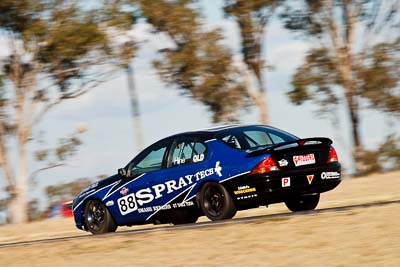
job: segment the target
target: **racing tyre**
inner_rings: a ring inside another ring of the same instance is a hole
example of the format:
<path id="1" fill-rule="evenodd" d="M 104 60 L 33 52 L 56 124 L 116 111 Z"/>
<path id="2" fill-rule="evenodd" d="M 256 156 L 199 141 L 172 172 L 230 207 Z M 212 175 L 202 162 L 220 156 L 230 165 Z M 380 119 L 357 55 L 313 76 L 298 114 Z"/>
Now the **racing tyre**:
<path id="1" fill-rule="evenodd" d="M 209 219 L 214 221 L 217 220 L 229 219 L 233 217 L 236 213 L 236 208 L 233 201 L 228 192 L 221 184 L 213 182 L 205 184 L 200 193 L 198 199 L 198 203 L 203 212 Z"/>
<path id="2" fill-rule="evenodd" d="M 314 210 L 318 204 L 320 198 L 320 194 L 314 194 L 316 195 L 311 195 L 299 196 L 295 198 L 285 201 L 285 203 L 288 209 L 293 212 L 300 211 Z"/>
<path id="3" fill-rule="evenodd" d="M 116 232 L 117 226 L 114 220 L 108 210 L 101 201 L 97 200 L 90 200 L 85 204 L 84 215 L 84 222 L 87 229 L 93 234 L 100 234 L 110 232 Z"/>

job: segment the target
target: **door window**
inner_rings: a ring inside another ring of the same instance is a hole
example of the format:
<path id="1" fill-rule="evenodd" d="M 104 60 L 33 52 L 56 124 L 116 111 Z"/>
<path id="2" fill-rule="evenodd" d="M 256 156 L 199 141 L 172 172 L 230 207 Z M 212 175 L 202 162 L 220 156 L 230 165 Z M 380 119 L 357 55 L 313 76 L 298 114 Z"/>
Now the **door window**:
<path id="1" fill-rule="evenodd" d="M 163 161 L 166 150 L 167 150 L 168 144 L 164 143 L 165 144 L 156 144 L 150 147 L 141 153 L 138 157 L 133 160 L 129 166 L 129 172 L 130 170 L 129 176 L 134 176 L 143 173 L 147 172 L 161 169 L 163 165 Z"/>
<path id="2" fill-rule="evenodd" d="M 202 142 L 190 140 L 183 141 L 183 140 L 179 141 L 174 142 L 169 159 L 168 167 L 175 166 L 185 165 L 189 164 L 203 161 L 205 157 L 206 150 L 206 146 Z"/>

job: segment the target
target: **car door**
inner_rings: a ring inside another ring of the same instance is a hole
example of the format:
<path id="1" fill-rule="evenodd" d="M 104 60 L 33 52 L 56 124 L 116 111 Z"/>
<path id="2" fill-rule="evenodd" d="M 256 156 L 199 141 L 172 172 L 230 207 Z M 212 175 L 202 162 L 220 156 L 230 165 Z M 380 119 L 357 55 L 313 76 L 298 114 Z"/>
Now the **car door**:
<path id="1" fill-rule="evenodd" d="M 193 202 L 187 202 L 186 198 L 189 194 L 191 190 L 197 183 L 200 179 L 205 177 L 203 176 L 211 175 L 211 172 L 208 173 L 206 158 L 207 156 L 207 147 L 205 143 L 193 137 L 180 137 L 175 139 L 172 145 L 167 158 L 167 167 L 163 172 L 163 183 L 166 187 L 162 205 L 164 210 L 184 207 L 193 205 Z"/>
<path id="2" fill-rule="evenodd" d="M 115 204 L 114 216 L 117 216 L 120 224 L 128 224 L 134 222 L 142 221 L 146 220 L 152 212 L 155 198 L 152 186 L 158 184 L 162 181 L 163 171 L 166 166 L 166 159 L 172 140 L 164 140 L 159 142 L 158 142 L 147 148 L 131 161 L 126 168 L 127 175 L 116 185 L 116 189 L 113 195 L 112 199 Z"/>

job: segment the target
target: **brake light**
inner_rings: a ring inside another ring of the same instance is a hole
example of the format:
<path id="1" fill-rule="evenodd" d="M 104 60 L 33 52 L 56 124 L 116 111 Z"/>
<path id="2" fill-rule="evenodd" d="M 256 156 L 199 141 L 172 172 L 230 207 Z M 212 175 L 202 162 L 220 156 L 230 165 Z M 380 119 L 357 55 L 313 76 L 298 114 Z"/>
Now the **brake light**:
<path id="1" fill-rule="evenodd" d="M 266 158 L 257 165 L 250 173 L 251 174 L 261 174 L 273 171 L 278 171 L 279 169 L 279 168 L 273 160 L 271 156 L 269 156 Z"/>
<path id="2" fill-rule="evenodd" d="M 332 147 L 330 147 L 329 154 L 328 158 L 327 163 L 337 162 L 339 161 L 338 156 L 334 148 Z"/>

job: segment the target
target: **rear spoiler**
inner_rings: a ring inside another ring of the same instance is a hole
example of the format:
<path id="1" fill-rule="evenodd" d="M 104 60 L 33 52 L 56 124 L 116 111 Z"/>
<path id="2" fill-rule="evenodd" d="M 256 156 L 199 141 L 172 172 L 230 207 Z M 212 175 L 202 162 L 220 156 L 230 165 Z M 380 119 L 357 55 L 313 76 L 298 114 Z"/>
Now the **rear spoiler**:
<path id="1" fill-rule="evenodd" d="M 246 156 L 247 157 L 257 156 L 260 155 L 273 151 L 283 150 L 291 148 L 296 147 L 311 145 L 320 145 L 329 146 L 333 143 L 331 139 L 323 137 L 313 137 L 311 138 L 299 139 L 297 140 L 285 142 L 270 146 L 257 150 L 249 152 Z"/>

